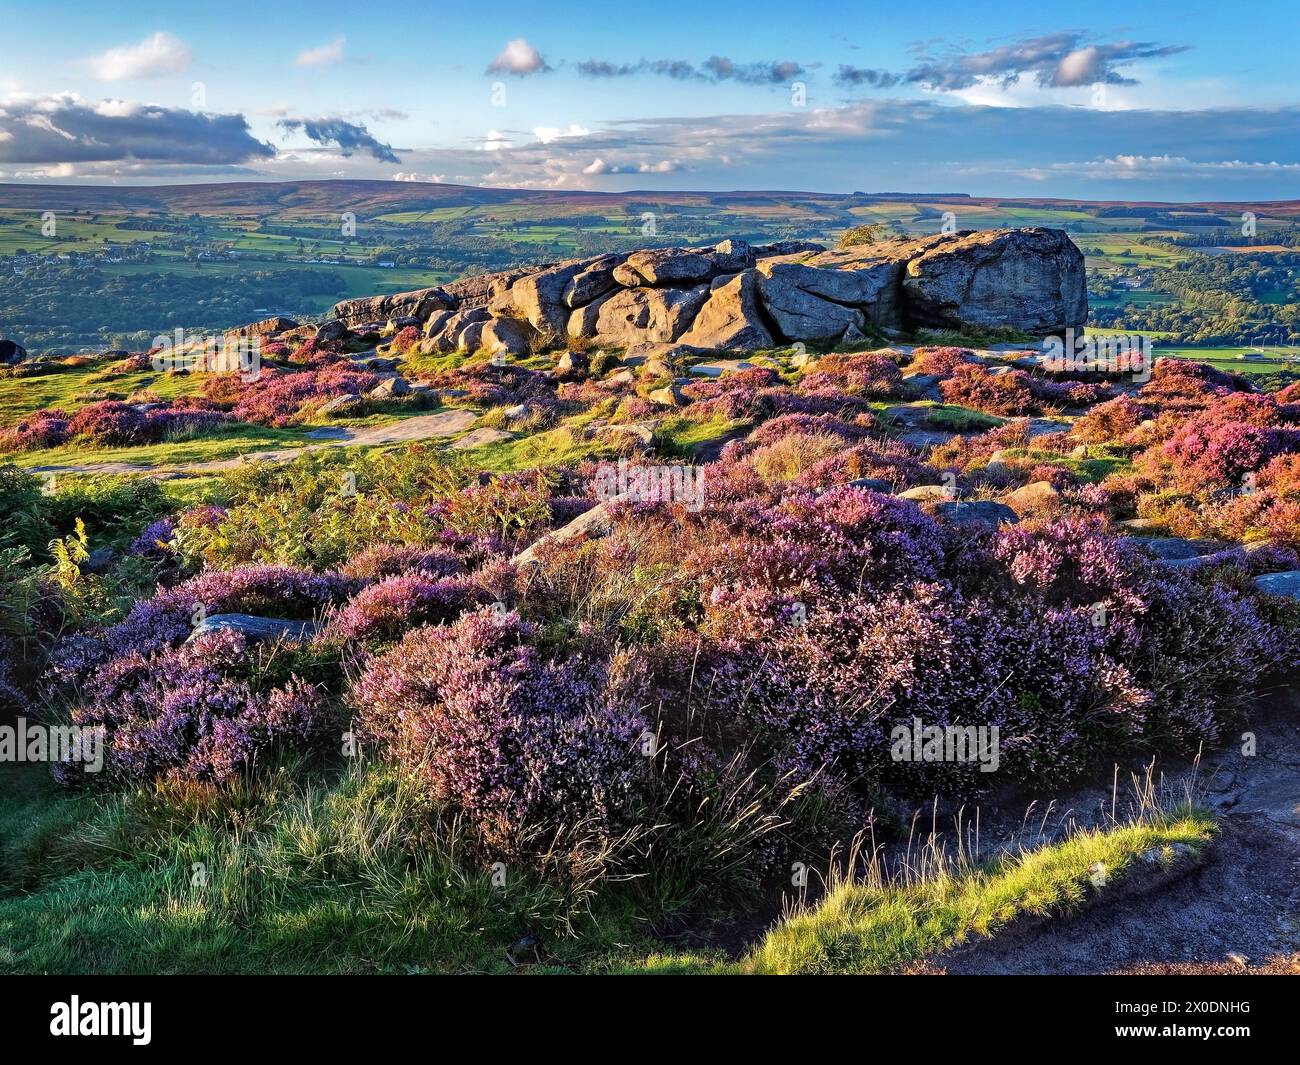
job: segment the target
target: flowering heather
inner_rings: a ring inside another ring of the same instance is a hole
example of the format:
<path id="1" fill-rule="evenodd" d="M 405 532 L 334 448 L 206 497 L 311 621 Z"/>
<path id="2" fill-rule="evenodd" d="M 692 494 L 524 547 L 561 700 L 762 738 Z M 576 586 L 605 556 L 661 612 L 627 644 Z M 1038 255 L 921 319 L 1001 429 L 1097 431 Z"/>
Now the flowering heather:
<path id="1" fill-rule="evenodd" d="M 239 676 L 247 648 L 242 636 L 223 629 L 149 657 L 133 650 L 116 658 L 86 678 L 73 712 L 73 723 L 85 727 L 103 727 L 106 731 L 108 778 L 122 782 L 142 782 L 165 778 L 225 782 L 249 768 L 257 754 L 282 741 L 298 747 L 311 740 L 332 741 L 333 716 L 319 691 L 295 676 L 283 687 L 256 694 Z"/>
<path id="2" fill-rule="evenodd" d="M 70 436 L 81 437 L 102 446 L 127 446 L 147 442 L 149 435 L 146 416 L 133 406 L 118 401 L 106 400 L 87 405 L 73 414 L 67 426 Z"/>
<path id="3" fill-rule="evenodd" d="M 1071 429 L 1071 435 L 1085 443 L 1100 443 L 1123 440 L 1127 435 L 1135 431 L 1141 423 L 1151 416 L 1152 412 L 1147 406 L 1127 395 L 1121 395 L 1096 406 L 1075 422 Z"/>
<path id="4" fill-rule="evenodd" d="M 226 570 L 212 570 L 137 602 L 122 621 L 95 634 L 77 636 L 64 641 L 51 656 L 50 679 L 56 683 L 81 683 L 108 659 L 128 655 L 148 656 L 178 644 L 192 634 L 197 606 L 207 615 L 234 612 L 293 618 L 313 618 L 328 606 L 342 601 L 356 589 L 358 581 L 336 574 L 317 574 L 287 566 L 255 565 Z"/>
<path id="5" fill-rule="evenodd" d="M 428 378 L 429 383 L 441 390 L 455 389 L 466 392 L 471 400 L 484 406 L 516 405 L 522 403 L 546 407 L 554 405 L 557 401 L 554 387 L 548 375 L 511 364 L 497 366 L 490 363 L 482 363 L 472 366 L 443 371 Z"/>
<path id="6" fill-rule="evenodd" d="M 148 524 L 129 546 L 128 550 L 130 554 L 139 557 L 158 559 L 168 556 L 171 552 L 168 546 L 174 537 L 176 528 L 174 519 L 169 517 L 157 520 Z"/>
<path id="7" fill-rule="evenodd" d="M 493 598 L 471 580 L 461 577 L 433 577 L 417 572 L 388 577 L 361 590 L 331 617 L 325 635 L 350 640 L 396 639 L 418 625 L 452 621 L 469 608 L 490 602 Z"/>
<path id="8" fill-rule="evenodd" d="M 940 382 L 939 387 L 945 401 L 979 410 L 989 414 L 1012 417 L 1036 414 L 1039 410 L 1039 402 L 1031 388 L 1029 375 L 1017 369 L 994 375 L 981 365 L 961 364 L 956 366 L 951 376 Z"/>
<path id="9" fill-rule="evenodd" d="M 283 372 L 264 369 L 255 381 L 242 383 L 237 392 L 233 413 L 240 420 L 282 428 L 301 420 L 309 408 L 333 397 L 350 393 L 362 395 L 374 388 L 380 380 L 376 374 L 353 370 L 341 365 L 330 365 L 322 368 Z"/>
<path id="10" fill-rule="evenodd" d="M 385 544 L 379 544 L 362 551 L 341 567 L 340 572 L 349 577 L 376 580 L 416 572 L 438 577 L 462 575 L 466 570 L 465 559 L 452 548 Z"/>
<path id="11" fill-rule="evenodd" d="M 1190 488 L 1240 486 L 1245 475 L 1256 472 L 1277 455 L 1300 450 L 1300 430 L 1264 428 L 1246 422 L 1217 420 L 1203 417 L 1190 420 L 1160 450 L 1160 457 L 1170 464 L 1177 479 Z"/>
<path id="12" fill-rule="evenodd" d="M 577 655 L 564 662 L 547 661 L 530 642 L 535 633 L 514 615 L 481 610 L 450 626 L 415 629 L 391 650 L 373 660 L 352 693 L 367 734 L 426 783 L 432 798 L 468 815 L 488 846 L 504 854 L 526 848 L 528 831 L 543 832 L 541 846 L 557 830 L 583 822 L 613 833 L 635 815 L 638 795 L 648 784 L 652 765 L 639 748 L 648 723 L 636 708 L 621 705 L 602 662 Z"/>
<path id="13" fill-rule="evenodd" d="M 902 374 L 898 364 L 889 354 L 873 353 L 855 354 L 829 354 L 822 357 L 804 374 L 801 383 L 803 387 L 815 392 L 822 389 L 837 389 L 848 394 L 881 398 L 899 395 Z"/>
<path id="14" fill-rule="evenodd" d="M 978 364 L 978 357 L 969 349 L 951 346 L 938 346 L 936 347 L 919 347 L 913 350 L 912 361 L 907 365 L 908 372 L 935 375 L 942 377 L 950 376 L 958 367 L 968 364 Z"/>
<path id="15" fill-rule="evenodd" d="M 70 439 L 69 416 L 60 410 L 43 410 L 36 412 L 21 420 L 13 426 L 0 432 L 0 451 L 15 451 L 38 450 L 60 446 Z"/>

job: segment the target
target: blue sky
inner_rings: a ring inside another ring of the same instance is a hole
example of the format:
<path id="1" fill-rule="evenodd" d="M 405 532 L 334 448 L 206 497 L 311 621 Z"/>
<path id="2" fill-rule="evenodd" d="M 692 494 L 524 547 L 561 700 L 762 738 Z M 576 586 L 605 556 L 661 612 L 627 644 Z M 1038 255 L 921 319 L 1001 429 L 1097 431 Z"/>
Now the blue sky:
<path id="1" fill-rule="evenodd" d="M 1294 48 L 1300 17 L 1294 0 L 1267 0 L 1249 5 L 1092 2 L 1088 5 L 931 3 L 663 2 L 634 9 L 555 3 L 369 3 L 68 4 L 0 3 L 6 38 L 0 81 L 0 181 L 161 183 L 212 180 L 356 177 L 558 189 L 763 189 L 953 191 L 981 195 L 1194 200 L 1300 198 L 1300 102 Z"/>

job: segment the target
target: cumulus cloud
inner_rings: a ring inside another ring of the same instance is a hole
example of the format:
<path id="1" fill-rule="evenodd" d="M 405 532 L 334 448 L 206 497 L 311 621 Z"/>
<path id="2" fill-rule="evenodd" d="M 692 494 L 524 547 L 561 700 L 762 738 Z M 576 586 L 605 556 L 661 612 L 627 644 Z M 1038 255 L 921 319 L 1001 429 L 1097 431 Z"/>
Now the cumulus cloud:
<path id="1" fill-rule="evenodd" d="M 533 45 L 524 38 L 517 38 L 508 41 L 502 50 L 487 68 L 487 74 L 508 74 L 519 76 L 548 72 L 552 69 Z"/>
<path id="2" fill-rule="evenodd" d="M 534 136 L 543 144 L 548 144 L 554 141 L 562 139 L 588 136 L 592 131 L 576 123 L 571 123 L 567 130 L 556 127 L 550 127 L 540 126 L 533 129 Z"/>
<path id="3" fill-rule="evenodd" d="M 1164 57 L 1189 50 L 1187 46 L 1125 41 L 1106 44 L 1083 44 L 1082 32 L 1063 32 L 1023 40 L 986 51 L 925 58 L 907 73 L 907 81 L 940 91 L 958 91 L 983 83 L 998 83 L 1006 87 L 1027 75 L 1042 87 L 1073 87 L 1100 83 L 1129 85 L 1137 83 L 1116 68 L 1138 60 Z"/>
<path id="4" fill-rule="evenodd" d="M 877 88 L 889 88 L 897 85 L 903 80 L 902 75 L 880 69 L 860 68 L 849 65 L 840 65 L 833 79 L 837 85 L 847 88 L 866 86 Z"/>
<path id="5" fill-rule="evenodd" d="M 698 65 L 687 60 L 675 59 L 641 60 L 635 63 L 618 63 L 597 59 L 590 59 L 575 64 L 579 74 L 591 78 L 609 78 L 626 77 L 639 74 L 649 74 L 684 81 L 724 82 L 728 81 L 756 85 L 779 85 L 806 74 L 805 68 L 801 64 L 791 61 L 738 63 L 728 57 L 714 55 Z"/>
<path id="6" fill-rule="evenodd" d="M 533 188 L 639 188 L 715 189 L 741 186 L 835 191 L 904 189 L 916 192 L 969 192 L 976 195 L 1041 195 L 1040 171 L 1051 175 L 1053 195 L 1158 199 L 1212 199 L 1216 175 L 1242 198 L 1284 198 L 1293 194 L 1298 160 L 1294 132 L 1300 122 L 1300 108 L 1265 109 L 1227 108 L 1200 111 L 1110 110 L 1062 106 L 1001 107 L 964 105 L 928 98 L 863 100 L 842 106 L 804 109 L 780 108 L 768 112 L 638 118 L 594 127 L 588 136 L 541 141 L 497 132 L 492 142 L 516 142 L 506 150 L 483 152 L 481 139 L 464 147 L 403 152 L 409 170 L 450 174 L 457 183 Z M 1067 161 L 1166 156 L 1187 156 L 1193 163 L 1181 166 L 1141 165 L 1126 168 L 1138 176 L 1119 177 L 1123 164 L 1081 166 Z M 1225 160 L 1243 161 L 1232 167 L 1220 165 Z"/>
<path id="7" fill-rule="evenodd" d="M 343 60 L 346 37 L 341 35 L 326 44 L 300 52 L 293 61 L 295 66 L 328 66 L 337 64 Z"/>
<path id="8" fill-rule="evenodd" d="M 89 104 L 73 93 L 54 96 L 10 96 L 0 102 L 0 163 L 40 164 L 47 165 L 139 161 L 173 164 L 225 165 L 274 157 L 275 148 L 252 137 L 243 114 L 213 115 L 185 110 L 114 100 Z"/>
<path id="9" fill-rule="evenodd" d="M 350 157 L 358 152 L 369 155 L 382 162 L 401 163 L 400 159 L 389 145 L 381 142 L 368 132 L 365 126 L 337 117 L 310 119 L 282 119 L 276 124 L 287 132 L 301 131 L 312 141 L 323 146 L 335 146 L 343 157 Z"/>
<path id="10" fill-rule="evenodd" d="M 640 174 L 668 173 L 683 169 L 682 164 L 675 160 L 661 160 L 657 162 L 623 163 L 611 163 L 597 157 L 589 164 L 582 168 L 582 174 L 592 176 L 639 173 Z"/>
<path id="11" fill-rule="evenodd" d="M 87 60 L 95 77 L 103 81 L 130 80 L 158 77 L 180 72 L 188 67 L 193 57 L 192 49 L 184 42 L 169 32 L 159 31 L 135 44 L 111 49 Z"/>

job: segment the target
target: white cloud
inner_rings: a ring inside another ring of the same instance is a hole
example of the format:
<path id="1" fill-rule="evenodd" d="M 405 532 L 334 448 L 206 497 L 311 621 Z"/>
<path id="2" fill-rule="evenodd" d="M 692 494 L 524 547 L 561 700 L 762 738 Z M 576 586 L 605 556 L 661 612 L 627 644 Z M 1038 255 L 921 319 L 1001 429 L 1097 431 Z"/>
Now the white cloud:
<path id="1" fill-rule="evenodd" d="M 344 58 L 345 36 L 341 35 L 327 44 L 300 52 L 293 61 L 295 66 L 324 66 L 337 64 Z"/>
<path id="2" fill-rule="evenodd" d="M 503 134 L 494 129 L 489 131 L 483 142 L 480 146 L 482 150 L 489 151 L 498 151 L 513 147 L 513 142 Z"/>
<path id="3" fill-rule="evenodd" d="M 182 71 L 188 67 L 194 55 L 189 46 L 169 32 L 158 31 L 137 44 L 111 49 L 89 60 L 92 71 L 98 79 L 108 81 L 157 77 Z"/>
<path id="4" fill-rule="evenodd" d="M 551 69 L 536 48 L 524 38 L 509 40 L 500 53 L 487 68 L 487 73 L 502 73 L 523 76 L 536 73 L 544 73 Z"/>
<path id="5" fill-rule="evenodd" d="M 576 123 L 571 123 L 566 131 L 557 127 L 534 127 L 533 132 L 534 136 L 544 145 L 560 139 L 590 136 L 590 130 Z"/>

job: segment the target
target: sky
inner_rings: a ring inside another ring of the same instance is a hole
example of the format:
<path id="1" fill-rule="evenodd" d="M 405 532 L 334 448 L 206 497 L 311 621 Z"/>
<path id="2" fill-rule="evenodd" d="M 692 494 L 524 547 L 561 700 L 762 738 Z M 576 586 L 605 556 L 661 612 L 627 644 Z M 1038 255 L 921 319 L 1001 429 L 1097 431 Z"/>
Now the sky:
<path id="1" fill-rule="evenodd" d="M 7 3 L 0 0 L 5 62 L 0 67 L 0 182 L 163 184 L 208 181 L 361 178 L 563 190 L 757 190 L 963 192 L 974 195 L 1177 201 L 1300 199 L 1300 80 L 1295 75 L 1300 6 L 1294 1 L 1069 4 L 1004 0 L 991 4 L 693 0 L 636 6 L 493 1 L 489 3 L 328 2 Z"/>

